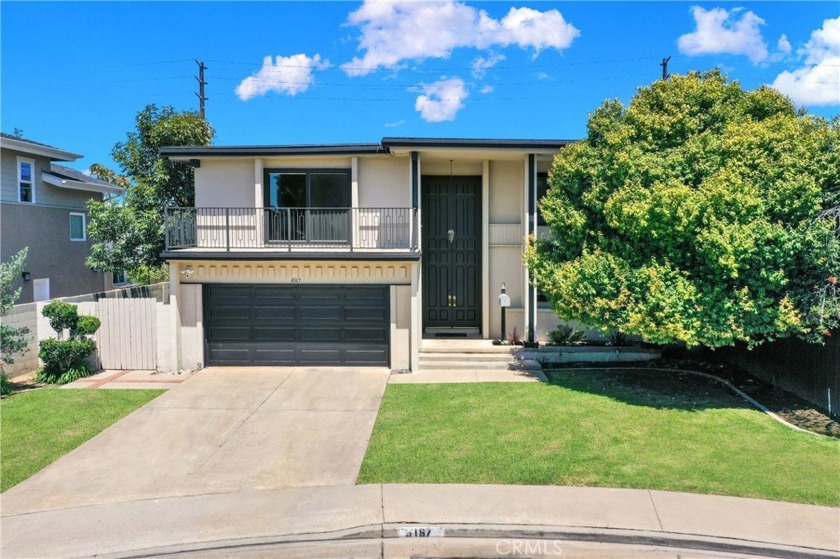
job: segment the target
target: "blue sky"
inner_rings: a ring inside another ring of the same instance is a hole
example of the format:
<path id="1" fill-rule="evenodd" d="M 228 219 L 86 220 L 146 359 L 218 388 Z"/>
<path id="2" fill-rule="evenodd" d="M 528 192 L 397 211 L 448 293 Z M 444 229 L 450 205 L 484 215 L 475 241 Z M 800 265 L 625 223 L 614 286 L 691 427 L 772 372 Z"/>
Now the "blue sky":
<path id="1" fill-rule="evenodd" d="M 453 2 L 378 5 L 354 2 L 256 3 L 105 3 L 2 3 L 0 124 L 5 133 L 21 128 L 23 136 L 86 155 L 74 165 L 81 170 L 96 162 L 111 164 L 110 150 L 132 127 L 135 113 L 149 103 L 196 110 L 195 58 L 207 63 L 207 117 L 217 131 L 216 144 L 263 144 L 379 141 L 382 136 L 577 138 L 584 135 L 587 115 L 606 98 L 630 99 L 636 88 L 660 77 L 660 58 L 671 55 L 670 72 L 720 67 L 748 88 L 774 83 L 814 113 L 829 117 L 840 113 L 840 12 L 837 2 L 660 3 L 523 2 Z"/>

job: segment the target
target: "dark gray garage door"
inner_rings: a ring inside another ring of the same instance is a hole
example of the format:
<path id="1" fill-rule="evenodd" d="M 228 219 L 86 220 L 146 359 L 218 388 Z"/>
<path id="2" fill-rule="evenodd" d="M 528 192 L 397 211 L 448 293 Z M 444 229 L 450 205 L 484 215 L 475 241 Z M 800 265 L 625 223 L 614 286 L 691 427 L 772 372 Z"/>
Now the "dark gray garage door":
<path id="1" fill-rule="evenodd" d="M 385 366 L 389 365 L 389 332 L 390 328 L 389 291 L 388 286 L 311 286 L 291 285 L 269 286 L 204 285 L 204 315 L 208 365 L 364 365 Z"/>

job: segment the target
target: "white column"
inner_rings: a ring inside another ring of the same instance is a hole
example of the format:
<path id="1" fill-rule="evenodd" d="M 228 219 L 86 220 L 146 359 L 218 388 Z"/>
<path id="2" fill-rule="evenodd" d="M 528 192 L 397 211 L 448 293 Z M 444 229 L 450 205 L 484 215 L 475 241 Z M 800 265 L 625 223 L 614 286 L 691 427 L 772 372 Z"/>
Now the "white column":
<path id="1" fill-rule="evenodd" d="M 529 202 L 528 198 L 529 190 L 529 158 L 526 154 L 523 161 L 523 178 L 522 189 L 523 193 L 522 200 L 522 247 L 523 255 L 527 245 L 527 240 L 529 233 Z M 530 305 L 529 271 L 523 263 L 522 267 L 523 279 L 522 294 L 523 316 L 523 331 L 520 336 L 523 340 L 526 339 L 529 321 Z"/>
<path id="2" fill-rule="evenodd" d="M 256 158 L 254 168 L 254 206 L 255 210 L 254 221 L 255 230 L 254 237 L 255 243 L 257 247 L 262 247 L 265 243 L 264 235 L 266 227 L 264 222 L 265 218 L 265 213 L 261 208 L 265 207 L 264 194 L 264 182 L 263 184 L 264 169 L 263 160 L 260 158 Z"/>
<path id="3" fill-rule="evenodd" d="M 419 261 L 412 264 L 411 295 L 411 313 L 410 336 L 410 370 L 416 373 L 419 369 L 419 358 L 420 346 L 422 339 L 422 299 L 421 294 L 422 290 L 420 269 L 421 265 Z"/>
<path id="4" fill-rule="evenodd" d="M 358 168 L 358 157 L 351 157 L 351 208 L 355 208 L 350 211 L 351 221 L 350 227 L 351 231 L 351 246 L 354 247 L 358 246 L 358 211 L 354 209 L 359 207 L 359 191 Z"/>
<path id="5" fill-rule="evenodd" d="M 484 160 L 482 170 L 482 337 L 486 338 L 490 338 L 490 307 L 491 297 L 489 279 L 489 196 L 490 164 L 489 160 Z"/>
<path id="6" fill-rule="evenodd" d="M 182 353 L 181 342 L 180 314 L 179 301 L 180 269 L 180 265 L 176 262 L 170 262 L 170 276 L 169 280 L 170 298 L 170 322 L 172 346 L 171 357 L 171 370 L 175 372 L 181 370 L 182 361 L 181 357 Z"/>

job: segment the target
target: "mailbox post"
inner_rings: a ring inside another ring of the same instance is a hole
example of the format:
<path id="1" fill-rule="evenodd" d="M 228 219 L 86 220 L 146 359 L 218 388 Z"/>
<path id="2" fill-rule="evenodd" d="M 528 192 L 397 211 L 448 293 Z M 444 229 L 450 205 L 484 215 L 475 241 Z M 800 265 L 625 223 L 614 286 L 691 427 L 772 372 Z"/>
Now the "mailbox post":
<path id="1" fill-rule="evenodd" d="M 506 338 L 506 308 L 510 307 L 510 297 L 506 293 L 506 285 L 503 281 L 501 285 L 500 294 L 498 298 L 501 311 L 501 330 L 500 345 L 506 345 L 508 342 Z"/>

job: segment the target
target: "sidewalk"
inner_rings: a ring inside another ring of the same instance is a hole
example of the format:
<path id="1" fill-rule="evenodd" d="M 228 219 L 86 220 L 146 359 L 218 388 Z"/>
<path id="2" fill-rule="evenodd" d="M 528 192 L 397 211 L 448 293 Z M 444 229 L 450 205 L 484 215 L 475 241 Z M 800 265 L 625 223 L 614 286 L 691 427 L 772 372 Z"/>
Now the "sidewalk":
<path id="1" fill-rule="evenodd" d="M 438 553 L 451 542 L 486 542 L 488 538 L 538 538 L 565 542 L 598 542 L 628 546 L 652 546 L 694 550 L 696 556 L 707 557 L 709 552 L 785 557 L 840 557 L 840 509 L 752 499 L 630 489 L 472 485 L 363 485 L 248 491 L 126 502 L 2 517 L 2 557 L 113 556 L 147 556 L 192 551 L 205 555 L 222 550 L 231 556 L 256 546 L 271 546 L 276 557 L 285 545 L 306 542 L 322 547 L 344 542 L 350 548 L 362 541 L 397 542 L 398 528 L 408 525 L 439 526 L 445 530 L 445 537 L 418 542 L 434 546 Z M 384 555 L 385 543 L 373 547 L 376 556 Z"/>

